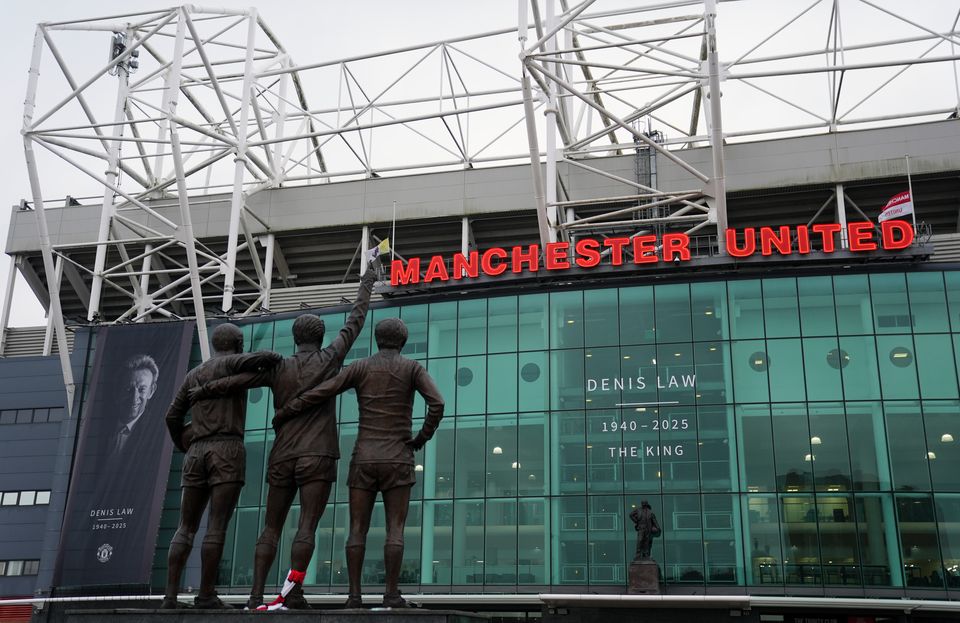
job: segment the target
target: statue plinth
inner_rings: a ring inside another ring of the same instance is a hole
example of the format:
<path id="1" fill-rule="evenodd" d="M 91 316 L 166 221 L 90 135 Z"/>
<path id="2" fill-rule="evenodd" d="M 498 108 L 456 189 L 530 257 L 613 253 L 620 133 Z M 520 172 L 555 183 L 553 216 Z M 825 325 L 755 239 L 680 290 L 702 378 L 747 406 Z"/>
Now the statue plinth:
<path id="1" fill-rule="evenodd" d="M 630 563 L 628 571 L 628 594 L 660 594 L 659 569 L 657 562 L 651 559 L 640 559 Z"/>

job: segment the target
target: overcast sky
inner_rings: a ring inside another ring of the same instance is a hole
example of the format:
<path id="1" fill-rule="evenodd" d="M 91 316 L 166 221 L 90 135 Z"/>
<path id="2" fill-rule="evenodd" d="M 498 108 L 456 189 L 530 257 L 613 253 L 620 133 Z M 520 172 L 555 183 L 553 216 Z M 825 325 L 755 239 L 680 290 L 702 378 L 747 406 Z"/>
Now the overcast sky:
<path id="1" fill-rule="evenodd" d="M 272 0 L 260 7 L 260 14 L 284 44 L 298 65 L 516 26 L 517 0 L 487 0 L 478 3 L 459 0 L 354 0 L 350 2 L 323 0 Z M 6 79 L 0 98 L 0 186 L 4 191 L 0 213 L 0 240 L 5 246 L 10 214 L 5 210 L 30 195 L 20 135 L 25 89 L 36 23 L 159 9 L 164 5 L 145 0 L 83 2 L 47 1 L 43 2 L 6 2 L 0 28 L 5 54 L 2 72 Z M 813 0 L 755 0 L 720 5 L 721 59 L 728 60 L 758 42 L 768 32 Z M 881 31 L 892 37 L 906 37 L 923 33 L 855 0 L 844 0 L 846 44 L 869 39 Z M 953 79 L 931 78 L 932 66 L 917 66 L 904 76 L 891 92 L 898 102 L 914 105 L 905 93 L 924 92 L 921 109 L 955 102 Z M 765 54 L 801 46 L 806 50 L 824 45 L 830 3 L 826 0 L 793 29 L 764 47 Z M 901 0 L 870 0 L 885 7 L 909 10 L 911 17 L 932 29 L 947 30 L 960 8 L 957 0 L 917 0 L 909 4 Z M 775 102 L 758 113 L 752 106 L 733 106 L 736 86 L 728 82 L 724 88 L 724 118 L 726 131 L 740 122 L 753 123 L 757 116 L 767 115 L 774 125 L 784 106 Z M 26 284 L 19 278 L 11 319 L 12 326 L 43 325 L 43 313 Z M 820 92 L 800 86 L 805 78 L 791 77 L 781 81 L 804 106 L 817 107 L 821 114 L 827 104 Z M 869 91 L 883 79 L 848 73 L 846 84 L 855 85 L 859 79 Z M 45 197 L 56 206 L 70 190 L 45 187 Z M 926 48 L 919 45 L 891 52 L 893 59 L 919 53 Z M 0 286 L 5 286 L 9 258 L 4 253 L 0 258 Z M 220 0 L 213 5 L 247 9 L 251 3 Z M 90 50 L 93 60 L 106 59 L 107 33 L 102 48 Z M 611 2 L 621 6 L 626 0 L 602 0 L 593 6 L 602 11 Z M 938 55 L 950 54 L 949 46 L 938 48 Z M 642 0 L 630 4 L 648 4 Z"/>

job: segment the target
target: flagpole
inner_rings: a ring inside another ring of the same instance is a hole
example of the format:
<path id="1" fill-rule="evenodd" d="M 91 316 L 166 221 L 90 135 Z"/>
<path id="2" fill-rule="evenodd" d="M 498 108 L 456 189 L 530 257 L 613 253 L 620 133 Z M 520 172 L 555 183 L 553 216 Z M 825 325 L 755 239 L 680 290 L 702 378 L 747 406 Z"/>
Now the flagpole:
<path id="1" fill-rule="evenodd" d="M 393 200 L 393 209 L 392 224 L 390 241 L 391 257 L 391 264 L 394 259 L 395 255 L 395 251 L 394 251 L 396 244 L 395 232 L 396 218 L 396 212 L 397 202 Z"/>
<path id="2" fill-rule="evenodd" d="M 909 155 L 905 155 L 906 165 L 906 170 L 908 181 L 908 191 L 910 195 L 911 204 L 912 208 L 911 213 L 912 219 L 912 223 L 915 235 L 917 231 L 916 216 L 916 202 L 914 194 L 913 195 L 910 165 Z"/>

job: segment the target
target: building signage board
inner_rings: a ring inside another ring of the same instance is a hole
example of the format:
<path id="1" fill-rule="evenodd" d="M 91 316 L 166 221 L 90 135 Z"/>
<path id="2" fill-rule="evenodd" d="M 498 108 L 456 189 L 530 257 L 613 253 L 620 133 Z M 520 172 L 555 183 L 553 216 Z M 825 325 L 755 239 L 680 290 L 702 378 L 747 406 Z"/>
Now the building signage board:
<path id="1" fill-rule="evenodd" d="M 166 430 L 164 414 L 188 366 L 194 322 L 101 327 L 98 331 L 95 358 L 82 413 L 54 583 L 58 586 L 148 583 L 173 447 Z"/>
<path id="2" fill-rule="evenodd" d="M 643 265 L 664 262 L 683 263 L 691 260 L 690 237 L 683 233 L 665 233 L 658 239 L 654 234 L 629 237 L 612 237 L 601 240 L 582 238 L 573 243 L 565 242 L 547 243 L 542 254 L 539 244 L 515 246 L 510 250 L 500 247 L 493 247 L 482 252 L 456 253 L 449 259 L 436 254 L 426 262 L 414 257 L 407 261 L 395 259 L 391 262 L 391 286 L 477 278 L 481 275 L 492 277 L 510 273 L 568 270 L 572 268 L 591 269 L 601 265 L 621 266 L 628 263 Z M 829 255 L 839 250 L 837 238 L 845 229 L 839 224 L 825 224 L 734 229 L 727 229 L 725 233 L 726 250 L 734 258 L 744 258 L 756 255 L 803 256 L 816 250 Z M 881 250 L 895 251 L 907 248 L 914 242 L 914 231 L 908 222 L 897 220 L 886 220 L 878 225 L 868 221 L 849 223 L 846 228 L 849 252 L 860 253 Z M 879 241 L 873 238 L 879 232 Z"/>

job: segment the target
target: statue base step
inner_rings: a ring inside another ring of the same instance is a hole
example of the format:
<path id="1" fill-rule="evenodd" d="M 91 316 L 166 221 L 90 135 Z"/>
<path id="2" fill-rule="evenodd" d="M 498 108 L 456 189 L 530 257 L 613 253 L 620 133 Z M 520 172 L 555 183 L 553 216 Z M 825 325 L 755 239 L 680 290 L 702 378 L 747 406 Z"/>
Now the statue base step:
<path id="1" fill-rule="evenodd" d="M 324 609 L 292 610 L 268 612 L 237 609 L 227 610 L 201 610 L 197 609 L 163 610 L 118 608 L 114 609 L 80 609 L 66 610 L 62 619 L 65 623 L 225 623 L 231 621 L 279 621 L 285 623 L 481 623 L 489 617 L 475 613 L 453 610 L 434 610 L 422 608 L 397 609 L 379 608 L 349 609 Z"/>
<path id="2" fill-rule="evenodd" d="M 628 594 L 660 594 L 659 569 L 657 562 L 650 559 L 631 562 L 628 571 Z"/>

